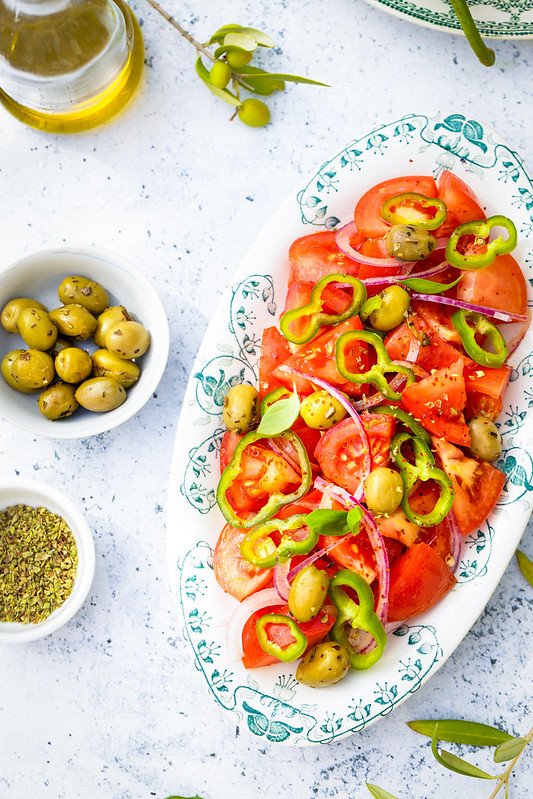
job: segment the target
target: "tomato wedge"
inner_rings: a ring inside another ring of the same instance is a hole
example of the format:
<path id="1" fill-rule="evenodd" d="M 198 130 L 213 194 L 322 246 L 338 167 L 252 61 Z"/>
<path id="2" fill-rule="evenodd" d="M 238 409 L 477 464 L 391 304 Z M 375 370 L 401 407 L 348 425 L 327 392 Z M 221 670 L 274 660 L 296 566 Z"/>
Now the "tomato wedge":
<path id="1" fill-rule="evenodd" d="M 252 614 L 245 624 L 242 633 L 243 656 L 242 661 L 245 668 L 250 669 L 281 662 L 276 657 L 264 651 L 258 641 L 255 628 L 257 620 L 267 613 L 289 615 L 288 606 L 282 605 L 262 609 Z M 320 613 L 311 621 L 303 623 L 298 623 L 298 627 L 306 635 L 308 642 L 307 650 L 324 639 L 335 622 L 336 614 L 335 608 L 328 602 L 323 607 Z M 286 625 L 277 625 L 273 624 L 269 626 L 269 639 L 285 649 L 294 639 Z"/>
<path id="2" fill-rule="evenodd" d="M 426 543 L 420 542 L 413 546 L 395 560 L 391 566 L 388 617 L 388 622 L 397 622 L 405 620 L 424 612 L 435 604 L 452 588 L 456 581 L 454 576 L 437 552 Z"/>
<path id="3" fill-rule="evenodd" d="M 405 388 L 402 395 L 402 406 L 416 418 L 430 433 L 464 446 L 470 446 L 470 437 L 468 427 L 464 420 L 463 410 L 466 404 L 466 396 L 465 381 L 463 375 L 463 359 L 448 367 L 437 370 L 417 383 L 413 383 Z"/>
<path id="4" fill-rule="evenodd" d="M 357 490 L 364 475 L 365 446 L 352 419 L 346 418 L 325 432 L 315 448 L 315 457 L 327 479 L 353 493 Z M 361 418 L 368 436 L 373 468 L 387 465 L 390 455 L 390 443 L 395 431 L 395 418 L 384 414 L 363 414 Z"/>
<path id="5" fill-rule="evenodd" d="M 374 186 L 365 193 L 356 204 L 354 212 L 354 217 L 358 231 L 364 238 L 376 238 L 384 236 L 391 227 L 381 217 L 380 212 L 384 202 L 393 196 L 408 192 L 415 192 L 428 197 L 437 197 L 437 186 L 434 179 L 429 176 L 419 176 L 409 175 L 386 180 Z"/>
<path id="6" fill-rule="evenodd" d="M 435 232 L 435 236 L 449 236 L 458 225 L 468 221 L 486 218 L 485 212 L 475 194 L 465 182 L 448 170 L 444 170 L 438 180 L 438 197 L 446 204 L 448 211 L 446 220 Z"/>
<path id="7" fill-rule="evenodd" d="M 259 395 L 261 399 L 275 389 L 281 386 L 281 383 L 273 376 L 273 372 L 276 367 L 288 359 L 292 355 L 288 342 L 276 327 L 268 327 L 263 332 L 261 346 L 261 351 L 259 367 Z"/>
<path id="8" fill-rule="evenodd" d="M 505 482 L 505 474 L 490 464 L 486 462 L 467 457 L 462 451 L 442 438 L 433 438 L 434 449 L 443 469 L 451 480 L 453 484 L 455 492 L 453 508 L 461 534 L 466 535 L 476 530 L 492 511 L 499 497 Z"/>
<path id="9" fill-rule="evenodd" d="M 324 276 L 337 273 L 357 276 L 359 265 L 339 250 L 335 241 L 335 233 L 331 231 L 322 231 L 301 237 L 292 244 L 289 250 L 289 284 L 294 282 L 303 281 L 315 284 Z M 362 239 L 351 239 L 352 246 L 357 247 Z"/>
<path id="10" fill-rule="evenodd" d="M 240 544 L 248 531 L 234 528 L 228 524 L 222 529 L 216 545 L 213 556 L 213 567 L 215 578 L 223 590 L 240 601 L 269 584 L 273 575 L 273 569 L 266 569 L 257 567 L 248 562 L 240 553 Z"/>
<path id="11" fill-rule="evenodd" d="M 511 254 L 499 255 L 490 266 L 478 271 L 465 271 L 457 289 L 457 298 L 463 301 L 516 314 L 527 314 L 527 287 L 522 270 Z"/>

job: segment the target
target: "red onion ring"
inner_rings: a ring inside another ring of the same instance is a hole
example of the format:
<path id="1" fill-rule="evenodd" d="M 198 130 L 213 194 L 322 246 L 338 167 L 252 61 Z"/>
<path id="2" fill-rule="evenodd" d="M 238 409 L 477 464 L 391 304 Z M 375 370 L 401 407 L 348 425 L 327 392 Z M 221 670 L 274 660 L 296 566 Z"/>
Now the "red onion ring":
<path id="1" fill-rule="evenodd" d="M 409 275 L 416 264 L 416 262 L 404 262 L 409 267 L 409 272 L 394 276 L 388 276 L 369 278 L 361 280 L 365 286 L 376 286 L 385 285 L 393 283 L 400 283 Z M 442 264 L 427 270 L 410 275 L 415 278 L 421 278 L 428 279 L 440 273 L 448 268 L 450 266 L 445 260 Z"/>
<path id="2" fill-rule="evenodd" d="M 449 528 L 451 536 L 450 545 L 450 555 L 453 562 L 451 570 L 454 574 L 458 566 L 461 554 L 462 544 L 462 535 L 459 528 L 456 516 L 452 507 L 449 512 L 447 518 Z"/>
<path id="3" fill-rule="evenodd" d="M 312 564 L 318 559 L 327 555 L 331 550 L 352 536 L 352 532 L 344 535 L 325 547 L 315 552 L 291 570 L 288 574 L 287 578 L 290 584 L 299 572 L 307 566 Z"/>
<path id="4" fill-rule="evenodd" d="M 362 442 L 364 454 L 363 472 L 360 485 L 356 493 L 357 497 L 361 497 L 363 493 L 363 484 L 371 469 L 371 458 L 370 447 L 367 433 L 360 416 L 350 401 L 338 390 L 325 381 L 290 367 L 281 365 L 280 371 L 293 374 L 308 381 L 313 384 L 318 386 L 325 390 L 342 405 L 356 425 L 357 432 Z"/>
<path id="5" fill-rule="evenodd" d="M 290 581 L 288 580 L 288 576 L 290 569 L 291 560 L 281 560 L 277 557 L 273 576 L 274 586 L 280 598 L 286 602 L 288 600 L 290 589 Z"/>
<path id="6" fill-rule="evenodd" d="M 356 411 L 363 411 L 376 405 L 384 403 L 389 404 L 391 401 L 379 392 L 377 392 L 367 397 L 365 396 L 364 398 L 353 403 L 353 406 Z M 406 379 L 405 375 L 397 374 L 390 382 L 390 388 L 394 391 L 398 391 Z M 407 366 L 412 369 L 412 363 Z"/>
<path id="7" fill-rule="evenodd" d="M 409 349 L 406 355 L 406 360 L 412 363 L 416 363 L 417 361 L 420 350 L 420 340 L 415 336 L 411 332 L 409 327 L 410 337 L 410 344 Z"/>
<path id="8" fill-rule="evenodd" d="M 435 302 L 486 315 L 505 323 L 516 322 L 524 322 L 528 321 L 527 315 L 515 314 L 475 304 L 468 303 L 463 301 L 441 295 L 437 295 L 425 294 L 413 292 L 411 295 L 412 299 L 424 301 Z"/>
<path id="9" fill-rule="evenodd" d="M 227 629 L 227 634 L 228 652 L 231 658 L 238 662 L 243 657 L 242 641 L 242 632 L 245 624 L 252 614 L 257 611 L 267 607 L 273 607 L 282 605 L 279 596 L 275 588 L 266 588 L 252 594 L 239 603 L 231 617 Z"/>
<path id="10" fill-rule="evenodd" d="M 356 224 L 353 220 L 335 231 L 335 241 L 338 249 L 348 257 L 360 264 L 387 268 L 394 267 L 401 267 L 405 265 L 405 261 L 394 258 L 376 258 L 363 255 L 353 248 L 350 244 L 350 237 L 358 232 Z"/>

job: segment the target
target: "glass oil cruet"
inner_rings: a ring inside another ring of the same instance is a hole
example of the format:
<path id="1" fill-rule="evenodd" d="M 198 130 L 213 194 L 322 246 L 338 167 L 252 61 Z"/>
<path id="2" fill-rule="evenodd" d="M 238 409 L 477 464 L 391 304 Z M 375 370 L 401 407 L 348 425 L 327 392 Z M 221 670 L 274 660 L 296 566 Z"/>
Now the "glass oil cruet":
<path id="1" fill-rule="evenodd" d="M 140 79 L 144 60 L 143 38 L 137 20 L 123 0 L 0 0 L 0 101 L 14 116 L 33 127 L 52 132 L 73 132 L 93 127 L 105 121 L 118 112 L 131 97 Z"/>

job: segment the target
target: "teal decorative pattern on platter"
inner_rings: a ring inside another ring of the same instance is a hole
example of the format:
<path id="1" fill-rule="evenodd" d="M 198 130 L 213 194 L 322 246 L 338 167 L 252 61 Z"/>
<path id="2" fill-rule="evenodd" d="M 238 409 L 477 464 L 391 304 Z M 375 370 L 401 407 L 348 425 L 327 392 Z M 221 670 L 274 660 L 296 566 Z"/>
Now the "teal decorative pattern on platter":
<path id="1" fill-rule="evenodd" d="M 533 37 L 533 0 L 467 0 L 470 10 L 478 28 L 484 37 L 505 39 L 510 38 L 520 38 L 525 39 Z M 426 27 L 435 28 L 451 33 L 463 33 L 457 17 L 448 0 L 418 0 L 414 2 L 407 0 L 366 0 L 370 5 L 407 20 Z"/>
<path id="2" fill-rule="evenodd" d="M 288 246 L 298 236 L 350 220 L 356 199 L 373 184 L 397 174 L 438 174 L 449 168 L 470 185 L 490 214 L 503 213 L 514 219 L 520 235 L 516 255 L 525 270 L 529 288 L 533 283 L 533 184 L 518 155 L 484 124 L 456 112 L 438 116 L 407 115 L 350 142 L 312 174 L 302 189 L 291 195 L 261 232 L 211 322 L 193 367 L 177 432 L 170 478 L 167 527 L 169 565 L 173 590 L 197 669 L 202 673 L 213 699 L 237 723 L 266 740 L 293 745 L 324 744 L 357 732 L 387 714 L 419 688 L 445 662 L 479 616 L 513 554 L 531 513 L 533 497 L 533 391 L 533 336 L 530 330 L 510 360 L 514 370 L 498 423 L 505 445 L 498 465 L 507 477 L 497 508 L 485 523 L 465 540 L 457 573 L 457 586 L 437 606 L 391 633 L 383 658 L 371 670 L 350 675 L 343 682 L 320 692 L 299 684 L 294 677 L 295 667 L 287 663 L 246 672 L 233 650 L 230 620 L 235 618 L 236 601 L 222 592 L 212 575 L 212 552 L 224 521 L 215 503 L 220 444 L 224 429 L 221 416 L 223 397 L 230 386 L 240 382 L 256 383 L 262 330 L 276 323 L 286 287 Z"/>

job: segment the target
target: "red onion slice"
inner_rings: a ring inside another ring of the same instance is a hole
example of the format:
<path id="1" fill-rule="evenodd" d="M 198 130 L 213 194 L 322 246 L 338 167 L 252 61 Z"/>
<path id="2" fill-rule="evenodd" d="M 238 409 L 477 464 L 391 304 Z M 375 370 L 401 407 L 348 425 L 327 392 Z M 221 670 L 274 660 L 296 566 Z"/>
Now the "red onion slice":
<path id="1" fill-rule="evenodd" d="M 411 297 L 417 300 L 434 302 L 455 307 L 469 311 L 480 313 L 506 323 L 515 322 L 524 322 L 528 321 L 527 315 L 515 314 L 475 304 L 468 303 L 463 301 L 441 295 L 435 295 L 412 292 Z"/>
<path id="2" fill-rule="evenodd" d="M 242 633 L 245 623 L 253 613 L 264 608 L 271 607 L 280 606 L 282 603 L 278 594 L 275 588 L 266 588 L 252 594 L 241 602 L 236 608 L 229 621 L 227 632 L 228 653 L 232 660 L 238 661 L 243 657 L 242 640 Z"/>
<path id="3" fill-rule="evenodd" d="M 413 335 L 409 328 L 410 336 L 410 344 L 409 349 L 406 356 L 406 360 L 412 363 L 416 363 L 417 361 L 420 350 L 420 341 L 417 337 Z"/>
<path id="4" fill-rule="evenodd" d="M 454 574 L 458 566 L 461 554 L 462 544 L 462 535 L 459 528 L 456 516 L 452 507 L 449 512 L 447 518 L 449 528 L 451 536 L 450 545 L 450 555 L 453 562 L 451 565 L 451 570 Z"/>
<path id="5" fill-rule="evenodd" d="M 280 598 L 286 602 L 288 600 L 290 589 L 290 582 L 288 579 L 288 575 L 290 571 L 291 559 L 282 561 L 278 558 L 275 565 L 273 577 L 274 586 Z"/>
<path id="6" fill-rule="evenodd" d="M 421 366 L 415 362 L 408 359 L 404 360 L 398 360 L 391 361 L 395 365 L 399 366 L 403 366 L 410 369 L 417 377 L 424 378 L 429 376 L 429 372 Z"/>
<path id="7" fill-rule="evenodd" d="M 341 404 L 355 423 L 359 437 L 360 437 L 364 454 L 363 472 L 360 485 L 356 493 L 357 497 L 361 497 L 363 493 L 363 484 L 371 469 L 371 460 L 370 447 L 367 433 L 360 416 L 350 401 L 337 389 L 332 386 L 327 382 L 321 379 L 287 366 L 280 366 L 280 371 L 293 374 L 314 384 L 325 390 Z"/>
<path id="8" fill-rule="evenodd" d="M 350 237 L 357 233 L 357 226 L 353 220 L 335 231 L 335 241 L 338 247 L 345 255 L 358 263 L 366 265 L 388 268 L 393 267 L 400 267 L 404 266 L 406 262 L 395 258 L 375 258 L 361 254 L 350 245 Z"/>
<path id="9" fill-rule="evenodd" d="M 445 261 L 437 266 L 427 270 L 411 275 L 412 270 L 416 264 L 416 262 L 407 262 L 406 266 L 409 266 L 409 271 L 404 271 L 401 275 L 367 278 L 362 280 L 365 286 L 376 286 L 385 285 L 393 283 L 400 283 L 408 277 L 421 278 L 428 279 L 440 273 L 448 268 L 449 264 Z"/>
<path id="10" fill-rule="evenodd" d="M 310 556 L 300 563 L 289 572 L 288 577 L 289 583 L 291 583 L 296 575 L 304 568 L 314 563 L 318 559 L 328 554 L 330 550 L 331 550 L 352 536 L 352 533 L 349 533 L 344 536 L 340 537 L 336 540 L 325 547 L 311 554 Z"/>

